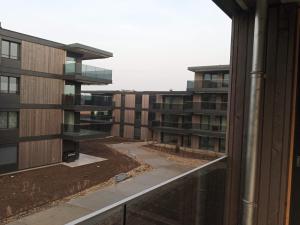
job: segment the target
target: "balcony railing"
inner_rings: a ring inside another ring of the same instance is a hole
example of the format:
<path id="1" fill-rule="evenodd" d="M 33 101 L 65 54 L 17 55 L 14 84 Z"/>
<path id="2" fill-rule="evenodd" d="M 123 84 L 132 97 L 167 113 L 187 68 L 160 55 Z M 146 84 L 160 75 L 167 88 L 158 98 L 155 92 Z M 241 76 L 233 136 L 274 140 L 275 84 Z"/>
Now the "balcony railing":
<path id="1" fill-rule="evenodd" d="M 97 123 L 84 123 L 82 124 L 62 124 L 62 128 L 63 136 L 69 138 L 74 139 L 78 138 L 99 137 L 103 137 L 108 136 L 109 132 L 110 134 L 111 125 L 107 124 Z"/>
<path id="2" fill-rule="evenodd" d="M 185 129 L 190 130 L 209 131 L 222 132 L 226 132 L 226 125 L 218 124 L 197 123 L 187 122 L 182 123 L 165 121 L 164 121 L 152 121 L 152 127 L 161 127 L 170 128 Z"/>
<path id="3" fill-rule="evenodd" d="M 194 91 L 194 81 L 190 80 L 188 80 L 187 83 L 187 91 Z"/>
<path id="4" fill-rule="evenodd" d="M 111 81 L 112 79 L 112 70 L 105 69 L 98 67 L 86 65 L 79 63 L 68 63 L 66 64 L 65 65 L 65 75 L 80 75 L 86 77 L 95 79 Z"/>
<path id="5" fill-rule="evenodd" d="M 159 103 L 157 102 L 152 104 L 152 109 L 157 110 L 167 111 L 174 112 L 200 112 L 204 110 L 223 111 L 227 111 L 227 102 L 207 101 L 197 101 L 199 102 L 195 102 L 175 103 Z"/>
<path id="6" fill-rule="evenodd" d="M 229 82 L 229 80 L 202 80 L 202 88 L 228 88 Z"/>
<path id="7" fill-rule="evenodd" d="M 80 120 L 83 121 L 94 123 L 113 123 L 114 121 L 114 117 L 111 115 L 106 116 L 100 115 L 80 115 Z"/>
<path id="8" fill-rule="evenodd" d="M 112 96 L 96 95 L 83 94 L 79 95 L 68 95 L 64 94 L 62 100 L 63 98 L 63 105 L 72 105 L 91 106 L 95 106 L 112 107 L 113 105 Z"/>
<path id="9" fill-rule="evenodd" d="M 227 157 L 223 156 L 206 164 L 143 191 L 122 200 L 69 223 L 66 225 L 85 224 L 110 225 L 224 225 L 225 188 L 227 165 Z"/>

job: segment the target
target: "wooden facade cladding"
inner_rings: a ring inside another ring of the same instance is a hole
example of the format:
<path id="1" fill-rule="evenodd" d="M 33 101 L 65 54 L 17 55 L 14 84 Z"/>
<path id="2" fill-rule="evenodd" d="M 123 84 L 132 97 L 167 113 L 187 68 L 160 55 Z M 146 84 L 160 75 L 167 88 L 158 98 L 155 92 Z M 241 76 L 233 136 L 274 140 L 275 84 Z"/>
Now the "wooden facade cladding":
<path id="1" fill-rule="evenodd" d="M 124 135 L 123 133 L 124 138 L 126 138 L 133 139 L 134 137 L 134 126 L 128 125 L 124 125 Z"/>
<path id="2" fill-rule="evenodd" d="M 116 123 L 120 122 L 120 120 L 121 110 L 119 109 L 115 109 L 112 111 L 112 115 L 114 119 L 114 122 L 118 122 Z"/>
<path id="3" fill-rule="evenodd" d="M 135 110 L 131 110 L 125 109 L 124 116 L 125 114 L 124 119 L 124 121 L 125 123 L 134 124 L 135 120 Z"/>
<path id="4" fill-rule="evenodd" d="M 125 94 L 125 108 L 135 108 L 135 94 Z"/>
<path id="5" fill-rule="evenodd" d="M 113 124 L 111 130 L 111 135 L 114 136 L 115 136 L 119 137 L 120 135 L 120 125 L 118 124 Z"/>
<path id="6" fill-rule="evenodd" d="M 266 50 L 266 73 L 263 88 L 261 120 L 260 139 L 258 177 L 256 197 L 258 205 L 256 211 L 257 221 L 254 225 L 280 225 L 285 224 L 287 195 L 288 163 L 290 147 L 291 123 L 293 83 L 295 76 L 295 55 L 299 53 L 295 43 L 300 38 L 296 36 L 297 26 L 297 10 L 298 6 L 295 4 L 281 4 L 269 8 L 268 17 L 267 43 Z M 241 13 L 233 17 L 231 56 L 231 72 L 230 105 L 228 137 L 228 154 L 229 158 L 228 183 L 226 198 L 227 204 L 225 212 L 225 221 L 227 225 L 236 225 L 240 224 L 241 217 L 243 182 L 244 178 L 245 152 L 248 118 L 250 79 L 252 60 L 254 17 L 252 13 Z"/>
<path id="7" fill-rule="evenodd" d="M 203 74 L 201 73 L 195 73 L 194 80 L 194 86 L 195 90 L 197 90 L 201 88 L 202 88 L 202 86 Z"/>
<path id="8" fill-rule="evenodd" d="M 113 97 L 113 101 L 115 105 L 115 107 L 121 107 L 121 94 L 114 94 Z"/>
<path id="9" fill-rule="evenodd" d="M 151 140 L 152 139 L 151 136 L 151 130 L 150 132 L 149 128 L 145 127 L 141 127 L 141 138 L 139 138 L 143 141 Z"/>
<path id="10" fill-rule="evenodd" d="M 198 149 L 199 147 L 199 136 L 191 136 L 191 148 L 193 148 Z"/>
<path id="11" fill-rule="evenodd" d="M 51 47 L 30 42 L 22 41 L 21 48 L 21 67 L 23 70 L 27 70 L 47 73 L 56 74 L 63 74 L 65 59 L 66 61 L 66 51 L 64 50 Z"/>
<path id="12" fill-rule="evenodd" d="M 149 95 L 142 95 L 142 109 L 149 109 Z"/>
<path id="13" fill-rule="evenodd" d="M 148 124 L 148 113 L 150 112 L 146 111 L 142 111 L 141 114 L 141 125 L 147 126 Z"/>
<path id="14" fill-rule="evenodd" d="M 21 104 L 58 104 L 58 105 L 62 104 L 62 97 L 64 89 L 64 81 L 62 80 L 46 78 L 39 77 L 33 76 L 28 76 L 22 75 L 20 81 L 20 100 Z"/>
<path id="15" fill-rule="evenodd" d="M 56 109 L 22 109 L 20 110 L 20 114 L 19 131 L 20 137 L 39 136 L 46 135 L 50 135 L 61 134 L 62 114 L 62 110 Z"/>
<path id="16" fill-rule="evenodd" d="M 61 162 L 62 158 L 62 143 L 61 139 L 52 139 L 50 140 L 33 141 L 29 142 L 21 142 L 19 145 L 19 169 L 23 169 L 41 166 L 57 163 Z"/>

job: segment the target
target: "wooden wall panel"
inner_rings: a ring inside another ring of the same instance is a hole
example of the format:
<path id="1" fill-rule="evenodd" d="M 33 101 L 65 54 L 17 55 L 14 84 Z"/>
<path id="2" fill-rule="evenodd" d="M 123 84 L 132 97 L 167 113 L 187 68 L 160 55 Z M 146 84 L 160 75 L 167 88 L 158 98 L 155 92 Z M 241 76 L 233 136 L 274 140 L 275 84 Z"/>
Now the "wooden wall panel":
<path id="1" fill-rule="evenodd" d="M 50 135 L 59 134 L 61 133 L 62 115 L 62 110 L 56 109 L 21 109 L 20 112 L 20 118 L 19 127 L 20 137 L 35 136 Z"/>
<path id="2" fill-rule="evenodd" d="M 163 101 L 162 95 L 158 95 L 160 94 L 156 95 L 156 102 L 158 103 L 162 103 Z"/>
<path id="3" fill-rule="evenodd" d="M 192 123 L 195 124 L 199 124 L 200 122 L 200 116 L 198 115 L 193 115 L 192 118 Z"/>
<path id="4" fill-rule="evenodd" d="M 149 128 L 145 127 L 141 127 L 141 138 L 139 138 L 143 141 L 146 141 L 151 140 L 151 130 L 150 132 Z"/>
<path id="5" fill-rule="evenodd" d="M 201 102 L 201 95 L 193 95 L 193 102 Z"/>
<path id="6" fill-rule="evenodd" d="M 20 86 L 20 100 L 21 104 L 62 104 L 62 97 L 64 90 L 64 81 L 62 80 L 46 78 L 41 77 L 29 76 L 22 75 L 21 77 Z"/>
<path id="7" fill-rule="evenodd" d="M 191 136 L 191 148 L 198 149 L 199 147 L 199 136 Z"/>
<path id="8" fill-rule="evenodd" d="M 135 94 L 125 94 L 125 108 L 135 108 Z"/>
<path id="9" fill-rule="evenodd" d="M 61 49 L 54 48 L 38 44 L 24 41 L 22 41 L 21 50 L 22 57 L 21 58 L 21 65 L 22 69 L 40 72 L 56 74 L 63 74 L 64 65 L 66 58 L 66 51 Z"/>
<path id="10" fill-rule="evenodd" d="M 135 118 L 135 110 L 126 110 L 125 108 L 124 121 L 126 123 L 134 124 Z"/>
<path id="11" fill-rule="evenodd" d="M 126 138 L 133 139 L 134 137 L 134 126 L 126 125 L 124 125 L 124 138 Z"/>
<path id="12" fill-rule="evenodd" d="M 119 137 L 120 135 L 120 124 L 113 124 L 111 130 L 111 135 L 114 136 Z"/>
<path id="13" fill-rule="evenodd" d="M 267 224 L 278 225 L 282 225 L 285 221 L 286 199 L 288 172 L 288 162 L 289 154 L 291 122 L 290 117 L 292 108 L 291 103 L 293 89 L 294 71 L 295 61 L 294 57 L 298 51 L 295 47 L 296 32 L 297 10 L 297 5 L 277 5 L 269 8 L 268 17 L 268 27 L 266 60 L 266 73 L 263 87 L 261 125 L 259 136 L 260 145 L 258 160 L 258 174 L 256 198 L 258 204 L 256 208 L 257 221 L 254 225 L 263 225 Z M 228 184 L 226 196 L 226 204 L 225 217 L 226 225 L 235 225 L 240 223 L 241 215 L 241 203 L 245 157 L 248 118 L 249 100 L 250 76 L 252 60 L 253 34 L 254 15 L 245 13 L 240 15 L 235 15 L 233 21 L 231 67 L 230 107 L 229 120 L 228 144 L 227 145 L 229 159 L 228 178 Z"/>
<path id="14" fill-rule="evenodd" d="M 147 126 L 148 124 L 148 111 L 142 111 L 141 114 L 141 125 L 143 125 Z"/>
<path id="15" fill-rule="evenodd" d="M 149 109 L 149 95 L 142 95 L 142 109 Z"/>
<path id="16" fill-rule="evenodd" d="M 50 140 L 33 141 L 29 142 L 21 142 L 19 145 L 19 169 L 25 169 L 40 166 L 56 163 L 58 163 L 62 161 L 62 143 L 61 139 L 52 139 Z"/>
<path id="17" fill-rule="evenodd" d="M 203 73 L 202 75 L 202 73 L 195 73 L 194 80 L 194 87 L 196 90 L 202 88 Z"/>
<path id="18" fill-rule="evenodd" d="M 121 110 L 119 109 L 114 109 L 112 113 L 113 118 L 114 116 L 114 121 L 116 122 L 120 122 L 120 120 Z"/>
<path id="19" fill-rule="evenodd" d="M 113 100 L 115 104 L 115 107 L 121 107 L 121 94 L 114 94 L 113 96 Z"/>

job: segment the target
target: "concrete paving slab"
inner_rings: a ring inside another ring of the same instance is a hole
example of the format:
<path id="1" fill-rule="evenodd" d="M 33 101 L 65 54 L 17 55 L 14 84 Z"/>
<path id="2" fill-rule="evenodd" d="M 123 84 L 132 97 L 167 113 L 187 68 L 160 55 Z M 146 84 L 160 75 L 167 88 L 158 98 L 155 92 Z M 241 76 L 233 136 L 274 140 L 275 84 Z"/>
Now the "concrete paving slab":
<path id="1" fill-rule="evenodd" d="M 73 162 L 67 163 L 61 163 L 64 165 L 70 167 L 76 167 L 90 164 L 103 161 L 107 160 L 107 159 L 99 157 L 89 155 L 80 153 L 79 155 L 79 159 Z"/>

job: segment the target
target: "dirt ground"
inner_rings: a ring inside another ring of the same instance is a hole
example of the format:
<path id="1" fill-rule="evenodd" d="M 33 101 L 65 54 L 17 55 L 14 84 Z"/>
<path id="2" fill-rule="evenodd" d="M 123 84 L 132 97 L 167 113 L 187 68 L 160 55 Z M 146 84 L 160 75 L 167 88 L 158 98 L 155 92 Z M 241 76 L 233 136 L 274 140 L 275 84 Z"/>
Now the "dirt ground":
<path id="1" fill-rule="evenodd" d="M 143 146 L 154 150 L 155 150 L 170 154 L 171 155 L 172 155 L 185 158 L 192 159 L 206 160 L 209 161 L 217 159 L 220 156 L 216 154 L 215 155 L 211 153 L 212 154 L 197 153 L 185 151 L 181 151 L 177 152 L 175 150 L 163 147 L 156 146 L 152 144 L 148 144 Z"/>
<path id="2" fill-rule="evenodd" d="M 104 161 L 83 166 L 72 168 L 62 165 L 58 165 L 31 170 L 8 175 L 0 176 L 0 223 L 6 218 L 21 214 L 25 214 L 35 208 L 43 206 L 64 198 L 73 195 L 86 189 L 107 181 L 111 178 L 120 173 L 129 171 L 139 166 L 140 164 L 129 157 L 118 152 L 108 147 L 104 143 L 116 143 L 125 142 L 125 139 L 116 138 L 112 138 L 105 141 L 100 140 L 84 142 L 80 145 L 82 153 L 93 155 L 108 159 Z"/>

